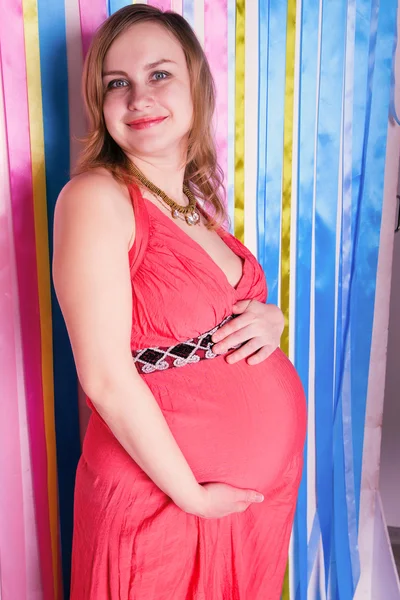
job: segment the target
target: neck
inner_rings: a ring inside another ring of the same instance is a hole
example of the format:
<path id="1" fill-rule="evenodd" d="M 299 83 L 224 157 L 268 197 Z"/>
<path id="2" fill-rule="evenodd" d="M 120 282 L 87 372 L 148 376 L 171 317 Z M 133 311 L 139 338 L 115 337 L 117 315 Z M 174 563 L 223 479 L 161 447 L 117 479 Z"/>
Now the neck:
<path id="1" fill-rule="evenodd" d="M 148 180 L 158 187 L 168 196 L 176 202 L 185 205 L 187 200 L 183 192 L 183 185 L 185 168 L 178 164 L 178 161 L 166 159 L 160 160 L 156 160 L 152 158 L 150 160 L 144 159 L 134 156 L 129 157 Z"/>

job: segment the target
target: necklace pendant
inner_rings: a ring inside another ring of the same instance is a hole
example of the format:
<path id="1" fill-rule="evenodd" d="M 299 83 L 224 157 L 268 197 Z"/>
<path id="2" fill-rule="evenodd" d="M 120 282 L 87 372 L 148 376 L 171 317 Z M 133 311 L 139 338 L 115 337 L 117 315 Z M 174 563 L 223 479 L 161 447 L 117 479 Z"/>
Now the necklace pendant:
<path id="1" fill-rule="evenodd" d="M 194 225 L 198 223 L 200 219 L 198 212 L 194 210 L 193 212 L 186 215 L 185 218 L 185 219 L 189 226 L 190 225 Z"/>
<path id="2" fill-rule="evenodd" d="M 171 213 L 173 218 L 175 219 L 179 218 L 179 211 L 175 209 L 175 211 L 174 209 Z"/>

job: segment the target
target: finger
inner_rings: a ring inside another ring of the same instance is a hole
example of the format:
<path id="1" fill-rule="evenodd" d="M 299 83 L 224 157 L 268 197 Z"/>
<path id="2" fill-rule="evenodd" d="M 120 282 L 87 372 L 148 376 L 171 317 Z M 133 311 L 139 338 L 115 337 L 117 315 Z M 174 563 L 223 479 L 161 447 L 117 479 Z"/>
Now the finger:
<path id="1" fill-rule="evenodd" d="M 240 501 L 245 502 L 243 503 L 256 502 L 261 502 L 265 499 L 264 498 L 263 494 L 255 490 L 248 489 L 246 490 L 239 490 L 238 499 Z"/>
<path id="2" fill-rule="evenodd" d="M 260 349 L 260 344 L 256 339 L 252 339 L 238 349 L 232 352 L 226 357 L 226 361 L 230 364 L 233 364 L 250 356 Z"/>
<path id="3" fill-rule="evenodd" d="M 226 339 L 230 335 L 246 327 L 251 324 L 253 319 L 251 315 L 243 315 L 231 320 L 219 329 L 213 334 L 211 339 L 215 343 L 219 342 Z"/>
<path id="4" fill-rule="evenodd" d="M 267 359 L 272 353 L 276 350 L 277 346 L 267 345 L 262 347 L 259 351 L 252 355 L 248 357 L 247 362 L 250 365 L 255 365 L 260 363 Z"/>
<path id="5" fill-rule="evenodd" d="M 248 307 L 252 301 L 253 300 L 240 300 L 242 301 L 238 301 L 232 306 L 233 314 L 240 314 L 244 312 Z"/>
<path id="6" fill-rule="evenodd" d="M 216 344 L 212 347 L 213 352 L 220 354 L 225 353 L 239 345 L 249 341 L 255 337 L 255 330 L 249 325 L 229 335 L 221 341 Z M 255 351 L 259 349 L 263 345 L 260 342 L 254 350 Z"/>

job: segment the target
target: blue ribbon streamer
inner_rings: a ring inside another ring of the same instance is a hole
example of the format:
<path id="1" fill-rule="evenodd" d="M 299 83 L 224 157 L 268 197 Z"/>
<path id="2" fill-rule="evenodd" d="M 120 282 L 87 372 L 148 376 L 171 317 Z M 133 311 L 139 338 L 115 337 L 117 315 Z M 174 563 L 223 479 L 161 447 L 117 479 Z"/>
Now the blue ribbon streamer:
<path id="1" fill-rule="evenodd" d="M 114 13 L 120 9 L 128 5 L 130 5 L 133 3 L 126 0 L 107 0 L 107 4 L 108 16 L 112 15 Z"/>
<path id="2" fill-rule="evenodd" d="M 353 130 L 352 147 L 352 174 L 351 189 L 352 203 L 349 211 L 347 197 L 347 175 L 344 181 L 343 236 L 349 227 L 346 223 L 350 220 L 351 238 L 351 256 L 343 257 L 345 261 L 346 279 L 341 275 L 343 303 L 341 310 L 341 337 L 337 343 L 342 355 L 337 361 L 340 366 L 337 375 L 337 395 L 335 399 L 335 423 L 334 432 L 335 471 L 334 475 L 335 487 L 335 517 L 336 529 L 348 531 L 350 535 L 348 554 L 338 553 L 337 566 L 339 574 L 347 573 L 347 579 L 351 579 L 353 590 L 358 579 L 359 563 L 356 540 L 356 532 L 359 510 L 359 493 L 362 457 L 354 454 L 352 458 L 353 467 L 351 476 L 347 470 L 353 444 L 353 428 L 356 424 L 352 417 L 354 394 L 351 388 L 351 372 L 354 368 L 354 357 L 349 345 L 350 319 L 352 315 L 352 282 L 355 265 L 355 253 L 359 213 L 360 194 L 365 167 L 363 156 L 368 142 L 368 129 L 366 125 L 370 108 L 374 67 L 377 26 L 377 4 L 371 6 L 371 0 L 358 0 L 355 34 L 354 68 L 353 103 L 353 113 L 347 117 L 352 121 Z M 339 414 L 336 415 L 339 401 L 341 403 Z M 343 594 L 341 580 L 337 583 Z M 347 431 L 343 430 L 347 422 Z"/>
<path id="3" fill-rule="evenodd" d="M 265 139 L 265 150 L 260 146 L 261 153 L 266 163 L 261 163 L 259 157 L 258 171 L 260 175 L 257 187 L 265 194 L 257 197 L 257 215 L 264 218 L 263 223 L 258 223 L 259 231 L 264 231 L 264 235 L 258 237 L 258 249 L 262 258 L 260 262 L 266 274 L 268 285 L 268 302 L 275 304 L 279 304 L 281 218 L 284 124 L 284 108 L 286 65 L 286 28 L 281 25 L 287 22 L 287 3 L 276 0 L 270 0 L 267 11 L 260 1 L 260 31 L 266 35 L 267 51 L 267 72 L 260 72 L 260 78 L 267 76 L 268 88 L 261 82 L 260 90 L 267 90 L 267 98 L 260 98 L 261 103 L 266 103 L 266 107 L 261 105 L 260 110 L 261 114 L 266 115 L 266 122 L 259 121 L 259 128 L 265 128 L 268 133 Z M 265 181 L 265 193 L 263 189 L 263 176 Z M 261 58 L 265 57 L 262 51 Z"/>
<path id="4" fill-rule="evenodd" d="M 337 226 L 337 208 L 340 138 L 342 115 L 342 95 L 343 83 L 346 15 L 347 3 L 343 0 L 333 3 L 329 0 L 324 0 L 322 7 L 322 21 L 320 67 L 315 203 L 315 424 L 317 509 L 321 532 L 324 559 L 325 573 L 329 573 L 332 537 L 333 460 L 332 441 L 333 435 L 334 361 L 333 351 L 335 336 L 335 289 Z"/>
<path id="5" fill-rule="evenodd" d="M 257 239 L 258 259 L 261 265 L 265 265 L 266 259 L 266 236 L 265 231 L 266 209 L 266 181 L 267 159 L 267 117 L 268 95 L 268 83 L 269 39 L 269 24 L 270 0 L 259 0 L 259 27 L 258 36 L 259 44 L 258 48 L 259 62 L 258 99 L 259 110 L 258 117 L 258 153 L 257 176 Z"/>
<path id="6" fill-rule="evenodd" d="M 352 289 L 351 308 L 353 317 L 350 321 L 352 368 L 352 402 L 354 429 L 353 433 L 355 452 L 356 497 L 359 504 L 365 413 L 375 295 L 376 274 L 380 239 L 380 228 L 382 207 L 388 118 L 389 114 L 391 67 L 390 60 L 392 49 L 396 18 L 396 3 L 391 0 L 375 0 L 373 14 L 377 17 L 371 28 L 371 39 L 367 87 L 368 99 L 365 117 L 365 136 L 363 142 L 362 165 L 357 206 L 358 211 L 356 223 L 354 270 L 352 274 Z"/>
<path id="7" fill-rule="evenodd" d="M 356 587 L 360 572 L 357 541 L 364 428 L 371 342 L 382 203 L 387 124 L 389 108 L 391 73 L 389 57 L 392 47 L 396 8 L 392 2 L 380 2 L 372 2 L 369 37 L 365 35 L 365 14 L 368 2 L 358 9 L 360 21 L 356 31 L 357 49 L 361 56 L 355 58 L 357 63 L 353 123 L 355 132 L 353 154 L 353 243 L 348 290 L 344 290 L 348 298 L 344 311 L 344 335 L 342 361 L 338 394 L 335 404 L 335 456 L 335 519 L 338 525 L 348 532 L 352 585 L 352 590 Z M 338 570 L 342 575 L 339 581 L 339 594 L 350 593 L 343 585 L 343 574 L 350 563 L 338 552 Z M 364 76 L 367 69 L 366 85 L 360 87 L 367 92 L 361 98 L 358 78 Z M 365 112 L 363 116 L 360 110 L 360 100 L 364 100 Z M 360 150 L 360 160 L 354 160 L 355 151 Z M 346 502 L 347 514 L 346 519 L 341 508 Z M 369 40 L 368 54 L 365 51 L 365 39 Z M 358 61 L 365 55 L 369 60 Z"/>
<path id="8" fill-rule="evenodd" d="M 354 99 L 355 39 L 356 5 L 355 0 L 348 0 L 345 77 L 343 99 L 343 116 L 342 179 L 342 203 L 340 257 L 340 269 L 338 287 L 338 323 L 336 340 L 337 354 L 337 365 L 343 366 L 343 378 L 341 372 L 337 370 L 336 377 L 336 391 L 342 392 L 342 427 L 339 431 L 340 437 L 340 443 L 343 447 L 343 460 L 334 461 L 334 469 L 343 483 L 334 489 L 334 503 L 340 507 L 345 501 L 347 516 L 347 528 L 353 590 L 359 578 L 360 568 L 357 546 L 357 514 L 355 496 L 354 463 L 352 435 L 351 392 L 350 386 L 351 376 L 351 357 L 343 335 L 346 330 L 346 320 L 349 310 L 350 290 L 349 285 L 351 274 L 353 241 L 352 214 L 352 117 Z M 334 449 L 335 447 L 335 432 L 337 431 L 334 426 Z M 341 391 L 339 385 L 341 379 L 343 386 Z M 345 494 L 343 499 L 343 490 Z"/>
<path id="9" fill-rule="evenodd" d="M 318 511 L 314 518 L 309 540 L 308 542 L 307 563 L 307 591 L 309 591 L 309 587 L 312 574 L 314 567 L 319 544 L 321 537 L 321 530 L 319 522 Z"/>
<path id="10" fill-rule="evenodd" d="M 331 3 L 324 3 L 318 131 L 315 238 L 316 246 L 316 383 L 317 496 L 318 508 L 308 545 L 306 532 L 307 478 L 306 464 L 300 487 L 294 532 L 296 600 L 305 599 L 321 536 L 323 543 L 327 595 L 346 600 L 352 598 L 360 574 L 357 541 L 363 438 L 377 260 L 386 139 L 388 90 L 396 6 L 388 0 L 382 1 L 378 22 L 378 0 L 373 2 L 371 19 L 371 0 L 354 0 Z M 315 76 L 318 51 L 315 2 L 304 0 L 301 7 L 298 172 L 295 363 L 307 394 L 309 366 L 309 329 L 312 221 L 312 204 L 314 181 L 314 147 L 312 133 L 315 129 L 315 114 L 310 99 L 315 97 Z M 270 130 L 272 88 L 277 85 L 277 72 L 270 69 L 273 64 L 271 42 L 273 2 L 260 2 L 260 40 L 268 40 L 259 47 L 260 71 L 259 95 L 261 128 L 266 117 L 268 134 L 259 130 L 258 196 L 257 200 L 259 260 L 266 271 L 271 286 L 277 273 L 277 247 L 269 230 L 276 216 L 271 208 L 272 199 L 280 195 L 269 177 L 281 178 L 281 170 L 271 163 L 271 148 L 279 152 L 279 144 L 269 139 L 280 135 L 277 125 Z M 339 171 L 339 139 L 343 125 L 343 203 L 340 227 L 337 231 L 336 201 L 339 190 L 335 179 Z M 324 349 L 333 347 L 336 338 L 336 368 L 332 356 L 325 360 Z M 353 83 L 351 75 L 343 80 L 345 49 L 347 72 L 356 64 Z M 339 265 L 336 265 L 336 240 L 340 242 Z M 335 270 L 339 267 L 338 290 L 334 288 Z M 337 328 L 334 327 L 336 291 L 337 295 Z M 355 277 L 356 266 L 363 276 Z M 373 77 L 375 61 L 378 80 Z M 356 23 L 354 48 L 354 19 Z M 375 31 L 379 24 L 379 37 Z M 364 225 L 360 236 L 360 223 Z"/>
<path id="11" fill-rule="evenodd" d="M 351 338 L 352 375 L 351 380 L 355 486 L 357 516 L 359 509 L 366 404 L 375 299 L 376 275 L 379 249 L 385 166 L 387 133 L 390 98 L 391 68 L 391 58 L 397 13 L 397 3 L 390 0 L 382 0 L 378 3 L 379 9 L 375 49 L 371 44 L 369 64 L 375 64 L 374 70 L 369 69 L 367 89 L 369 93 L 365 124 L 366 133 L 363 150 L 363 164 L 358 201 L 360 206 L 355 241 L 354 274 L 350 313 L 353 317 L 350 322 Z M 375 24 L 371 25 L 371 34 L 374 35 Z"/>
<path id="12" fill-rule="evenodd" d="M 302 382 L 307 399 L 309 392 L 310 310 L 311 290 L 311 257 L 315 158 L 314 141 L 317 119 L 315 103 L 311 100 L 316 98 L 317 81 L 315 76 L 317 72 L 318 54 L 319 14 L 316 9 L 314 0 L 303 0 L 301 8 L 300 22 L 299 91 L 299 125 L 297 155 L 298 159 L 297 201 L 296 280 L 295 353 L 294 362 Z M 306 441 L 304 452 L 304 467 L 299 492 L 295 519 L 294 538 L 295 560 L 294 569 L 295 600 L 306 600 L 308 585 L 308 560 L 315 552 L 308 553 L 307 514 L 307 467 L 308 441 Z"/>
<path id="13" fill-rule="evenodd" d="M 61 189 L 68 180 L 70 167 L 69 156 L 69 127 L 68 78 L 64 3 L 45 0 L 38 0 L 38 15 L 44 134 L 48 223 L 51 265 L 53 250 L 53 220 L 55 203 Z M 54 374 L 55 416 L 60 523 L 62 550 L 62 563 L 65 598 L 69 597 L 71 551 L 72 547 L 73 501 L 75 473 L 80 454 L 77 377 L 69 340 L 64 321 L 52 285 L 51 289 L 52 311 Z"/>
<path id="14" fill-rule="evenodd" d="M 194 4 L 195 0 L 183 0 L 183 16 L 189 23 L 192 28 L 194 28 Z"/>

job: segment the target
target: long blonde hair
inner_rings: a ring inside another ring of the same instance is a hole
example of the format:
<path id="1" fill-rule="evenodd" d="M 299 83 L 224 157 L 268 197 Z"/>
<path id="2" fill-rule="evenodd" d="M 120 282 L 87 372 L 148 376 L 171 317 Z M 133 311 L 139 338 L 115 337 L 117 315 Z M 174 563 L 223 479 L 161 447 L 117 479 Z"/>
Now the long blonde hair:
<path id="1" fill-rule="evenodd" d="M 130 181 L 134 179 L 128 170 L 129 159 L 107 131 L 103 115 L 104 90 L 102 80 L 103 61 L 108 50 L 115 39 L 134 24 L 145 22 L 154 22 L 160 24 L 178 40 L 184 52 L 190 77 L 193 106 L 193 123 L 189 133 L 188 148 L 184 179 L 189 188 L 204 201 L 204 208 L 211 215 L 207 225 L 210 229 L 226 218 L 226 211 L 220 195 L 223 188 L 223 173 L 218 163 L 212 127 L 212 121 L 215 108 L 215 87 L 207 59 L 195 34 L 185 19 L 178 14 L 170 11 L 165 13 L 154 7 L 142 4 L 128 5 L 117 11 L 105 21 L 95 34 L 85 60 L 83 72 L 83 97 L 89 123 L 88 131 L 75 173 L 81 173 L 97 167 L 103 167 L 109 170 L 115 178 L 121 181 Z"/>

